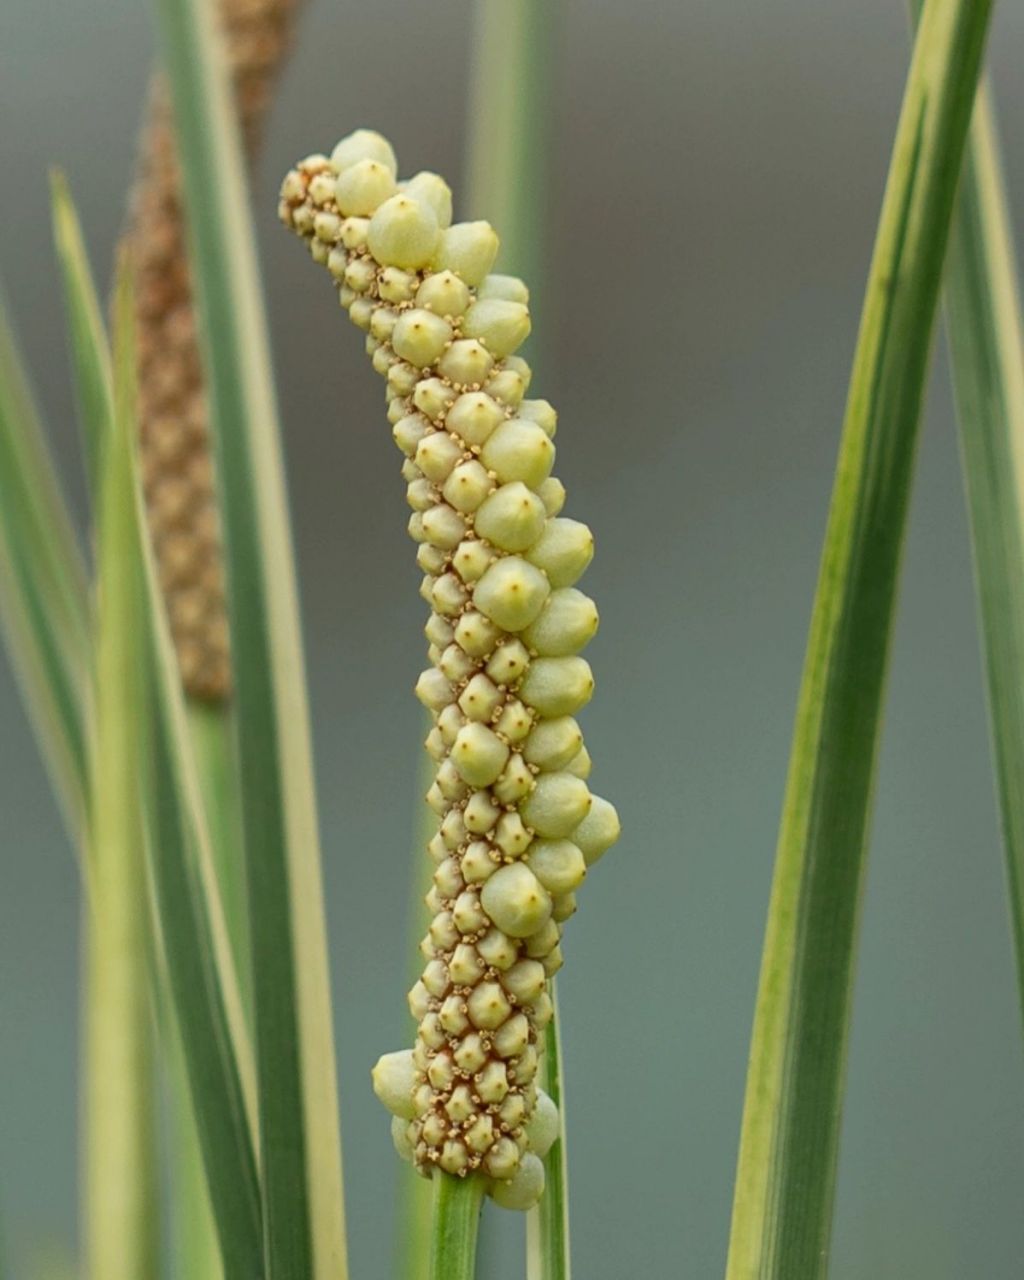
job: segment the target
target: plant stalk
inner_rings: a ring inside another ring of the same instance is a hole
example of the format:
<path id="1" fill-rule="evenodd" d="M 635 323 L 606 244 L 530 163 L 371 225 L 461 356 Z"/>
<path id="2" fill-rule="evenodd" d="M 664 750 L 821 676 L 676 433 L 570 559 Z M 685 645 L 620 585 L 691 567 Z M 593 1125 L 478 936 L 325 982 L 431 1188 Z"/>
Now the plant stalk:
<path id="1" fill-rule="evenodd" d="M 478 1174 L 458 1179 L 437 1169 L 433 1176 L 435 1229 L 430 1250 L 430 1280 L 474 1280 L 477 1236 L 485 1182 Z"/>

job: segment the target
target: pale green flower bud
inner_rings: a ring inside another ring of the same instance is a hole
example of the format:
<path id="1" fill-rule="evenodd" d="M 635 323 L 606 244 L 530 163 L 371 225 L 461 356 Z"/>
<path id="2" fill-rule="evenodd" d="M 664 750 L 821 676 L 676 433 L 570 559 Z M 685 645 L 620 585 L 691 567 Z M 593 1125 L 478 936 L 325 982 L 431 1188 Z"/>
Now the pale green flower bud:
<path id="1" fill-rule="evenodd" d="M 499 549 L 508 552 L 525 551 L 540 537 L 547 519 L 543 502 L 520 481 L 502 486 L 484 500 L 477 512 L 475 526 L 477 534 Z"/>
<path id="2" fill-rule="evenodd" d="M 453 566 L 464 583 L 471 584 L 479 580 L 490 566 L 496 556 L 487 544 L 477 539 L 467 539 L 457 547 L 452 557 Z"/>
<path id="3" fill-rule="evenodd" d="M 453 332 L 449 323 L 439 315 L 419 307 L 402 313 L 395 326 L 391 339 L 395 352 L 417 368 L 423 368 L 435 363 L 452 340 Z"/>
<path id="4" fill-rule="evenodd" d="M 529 1148 L 539 1159 L 543 1159 L 560 1136 L 560 1118 L 557 1106 L 543 1090 L 538 1090 L 537 1099 L 533 1113 L 526 1125 L 526 1130 Z"/>
<path id="5" fill-rule="evenodd" d="M 497 626 L 481 613 L 474 611 L 463 613 L 455 627 L 455 640 L 470 656 L 481 657 L 491 652 L 501 633 Z"/>
<path id="6" fill-rule="evenodd" d="M 464 1002 L 461 995 L 450 995 L 442 1002 L 439 1019 L 444 1029 L 449 1035 L 458 1036 L 464 1033 L 469 1027 L 469 1022 L 466 1015 Z M 451 1083 L 451 1073 L 443 1081 L 430 1075 L 431 1083 L 438 1088 L 442 1088 Z"/>
<path id="7" fill-rule="evenodd" d="M 555 898 L 568 894 L 580 887 L 586 875 L 586 863 L 580 849 L 568 839 L 534 841 L 524 860 L 544 887 Z"/>
<path id="8" fill-rule="evenodd" d="M 492 730 L 482 723 L 471 722 L 461 729 L 452 748 L 451 759 L 465 781 L 474 786 L 488 786 L 499 777 L 509 756 L 509 748 Z"/>
<path id="9" fill-rule="evenodd" d="M 484 972 L 484 966 L 478 953 L 472 945 L 467 943 L 461 943 L 455 945 L 449 968 L 452 979 L 457 985 L 464 986 L 472 985 L 478 981 Z"/>
<path id="10" fill-rule="evenodd" d="M 564 963 L 564 957 L 560 945 L 556 944 L 542 959 L 546 973 L 549 977 L 553 977 L 562 967 Z"/>
<path id="11" fill-rule="evenodd" d="M 520 1002 L 530 1004 L 537 999 L 546 987 L 546 977 L 541 963 L 531 959 L 522 959 L 510 967 L 501 977 L 501 981 L 506 990 Z M 522 1049 L 515 1049 L 516 1054 Z M 524 1017 L 523 1022 L 525 1028 L 526 1022 Z"/>
<path id="12" fill-rule="evenodd" d="M 417 1074 L 411 1050 L 402 1050 L 383 1055 L 376 1064 L 371 1074 L 373 1089 L 378 1098 L 393 1115 L 412 1120 L 416 1114 L 413 1102 L 413 1092 L 417 1082 Z"/>
<path id="13" fill-rule="evenodd" d="M 445 573 L 434 581 L 428 595 L 428 600 L 437 611 L 448 616 L 456 616 L 464 606 L 468 598 L 468 593 L 459 579 L 454 573 Z"/>
<path id="14" fill-rule="evenodd" d="M 436 420 L 444 416 L 456 397 L 456 393 L 439 378 L 429 378 L 418 383 L 413 393 L 413 402 L 416 408 L 429 419 Z"/>
<path id="15" fill-rule="evenodd" d="M 520 754 L 513 753 L 501 775 L 493 785 L 493 791 L 498 802 L 504 805 L 515 804 L 529 793 L 535 785 L 533 775 Z"/>
<path id="16" fill-rule="evenodd" d="M 533 724 L 532 716 L 524 704 L 517 699 L 508 699 L 505 704 L 495 725 L 496 730 L 510 742 L 517 743 L 527 736 Z"/>
<path id="17" fill-rule="evenodd" d="M 429 962 L 424 969 L 422 979 L 423 984 L 432 996 L 440 998 L 446 994 L 450 985 L 447 967 L 442 960 L 436 959 Z"/>
<path id="18" fill-rule="evenodd" d="M 497 864 L 491 852 L 490 846 L 484 841 L 473 841 L 463 856 L 460 864 L 463 877 L 469 883 L 482 883 L 495 871 Z"/>
<path id="19" fill-rule="evenodd" d="M 509 419 L 496 428 L 482 448 L 481 461 L 503 483 L 518 480 L 535 489 L 550 473 L 554 460 L 554 447 L 546 434 L 537 424 L 518 419 Z"/>
<path id="20" fill-rule="evenodd" d="M 431 994 L 422 981 L 418 981 L 408 993 L 408 1003 L 411 1015 L 418 1021 L 425 1017 L 430 1008 Z"/>
<path id="21" fill-rule="evenodd" d="M 506 1180 L 512 1177 L 519 1165 L 520 1155 L 518 1148 L 513 1140 L 504 1136 L 497 1138 L 488 1153 L 484 1161 L 484 1169 L 491 1178 Z"/>
<path id="22" fill-rule="evenodd" d="M 474 388 L 479 387 L 487 377 L 493 364 L 493 358 L 483 345 L 474 339 L 465 338 L 452 342 L 439 361 L 437 366 L 439 374 L 453 383 L 463 387 Z"/>
<path id="23" fill-rule="evenodd" d="M 547 656 L 561 656 L 578 653 L 593 638 L 598 626 L 598 612 L 593 600 L 575 588 L 561 588 L 552 592 L 538 617 L 523 633 L 523 641 L 537 654 Z"/>
<path id="24" fill-rule="evenodd" d="M 436 867 L 433 879 L 436 887 L 444 898 L 450 898 L 458 894 L 463 884 L 458 860 L 454 857 L 450 856 Z M 457 848 L 459 845 L 452 845 L 450 841 L 446 840 L 450 848 Z M 453 920 L 456 918 L 453 912 Z"/>
<path id="25" fill-rule="evenodd" d="M 587 526 L 577 521 L 565 518 L 549 519 L 538 542 L 530 548 L 528 557 L 530 561 L 545 572 L 553 588 L 561 588 L 573 586 L 593 559 L 594 547 L 593 535 Z"/>
<path id="26" fill-rule="evenodd" d="M 438 546 L 433 545 L 429 542 L 423 542 L 418 546 L 416 560 L 418 566 L 425 574 L 434 575 L 442 573 L 447 562 L 446 552 Z M 422 517 L 426 513 L 420 513 L 421 518 L 418 531 L 420 535 L 426 537 L 427 533 Z"/>
<path id="27" fill-rule="evenodd" d="M 464 1133 L 464 1141 L 471 1151 L 483 1155 L 493 1144 L 496 1137 L 493 1119 L 489 1114 L 481 1114 L 475 1121 Z"/>
<path id="28" fill-rule="evenodd" d="M 527 956 L 543 961 L 559 944 L 561 933 L 558 925 L 553 919 L 549 919 L 537 932 L 526 939 L 523 944 L 523 950 Z"/>
<path id="29" fill-rule="evenodd" d="M 370 327 L 371 335 L 382 343 L 389 341 L 392 335 L 400 313 L 392 308 L 378 307 L 374 312 Z M 385 369 L 377 371 L 386 373 L 390 366 Z M 385 357 L 390 358 L 387 352 L 382 352 Z"/>
<path id="30" fill-rule="evenodd" d="M 519 690 L 521 698 L 546 718 L 574 714 L 589 702 L 593 692 L 594 683 L 591 669 L 585 659 L 578 657 L 539 658 L 532 662 Z"/>
<path id="31" fill-rule="evenodd" d="M 492 355 L 499 359 L 509 355 L 518 348 L 530 333 L 531 324 L 528 308 L 521 303 L 497 299 L 479 299 L 467 309 L 462 325 L 463 332 L 470 337 L 475 337 L 484 344 Z"/>
<path id="32" fill-rule="evenodd" d="M 461 394 L 454 402 L 448 412 L 446 420 L 447 429 L 457 434 L 469 445 L 482 445 L 498 425 L 505 420 L 505 415 L 500 406 L 491 396 L 482 392 Z"/>
<path id="33" fill-rule="evenodd" d="M 480 1035 L 474 1032 L 464 1037 L 454 1052 L 454 1060 L 459 1070 L 465 1073 L 474 1074 L 481 1069 L 488 1060 L 489 1054 Z"/>
<path id="34" fill-rule="evenodd" d="M 391 1134 L 395 1149 L 400 1158 L 406 1161 L 412 1161 L 414 1157 L 414 1146 L 409 1137 L 409 1122 L 398 1116 L 394 1116 L 391 1123 Z"/>
<path id="35" fill-rule="evenodd" d="M 593 795 L 589 812 L 573 833 L 572 840 L 579 846 L 588 866 L 594 864 L 621 835 L 621 827 L 617 812 L 611 803 L 599 796 Z"/>
<path id="36" fill-rule="evenodd" d="M 516 276 L 498 274 L 490 274 L 480 284 L 477 291 L 478 299 L 501 299 L 527 305 L 529 301 L 529 291 L 525 283 Z"/>
<path id="37" fill-rule="evenodd" d="M 357 298 L 351 305 L 349 309 L 349 317 L 357 327 L 365 331 L 369 330 L 373 312 L 373 303 L 367 298 Z"/>
<path id="38" fill-rule="evenodd" d="M 417 447 L 415 456 L 416 464 L 428 478 L 438 483 L 443 483 L 450 474 L 454 467 L 462 458 L 462 450 L 456 442 L 446 431 L 435 431 L 424 436 Z"/>
<path id="39" fill-rule="evenodd" d="M 496 258 L 499 245 L 498 236 L 491 225 L 484 221 L 453 224 L 443 232 L 436 260 L 436 267 L 456 272 L 470 287 L 478 286 L 488 274 Z"/>
<path id="40" fill-rule="evenodd" d="M 429 480 L 421 476 L 408 484 L 406 496 L 409 506 L 414 510 L 424 512 L 436 504 L 439 499 L 438 491 Z"/>
<path id="41" fill-rule="evenodd" d="M 538 424 L 552 440 L 555 436 L 557 428 L 557 413 L 553 406 L 545 399 L 522 400 L 517 416 Z"/>
<path id="42" fill-rule="evenodd" d="M 450 912 L 440 912 L 430 924 L 429 935 L 436 948 L 442 952 L 455 946 L 459 939 L 459 934 L 454 925 L 452 917 Z M 453 980 L 457 981 L 454 974 L 452 974 Z"/>
<path id="43" fill-rule="evenodd" d="M 562 925 L 576 913 L 577 905 L 575 893 L 560 893 L 552 898 L 552 919 Z"/>
<path id="44" fill-rule="evenodd" d="M 571 773 L 580 778 L 586 780 L 590 776 L 592 769 L 592 760 L 589 752 L 584 745 L 580 751 L 566 767 L 566 771 Z"/>
<path id="45" fill-rule="evenodd" d="M 327 244 L 333 244 L 340 238 L 341 220 L 337 215 L 327 212 L 319 212 L 314 219 L 314 233 L 319 240 Z M 329 254 L 323 260 L 326 265 L 329 258 Z"/>
<path id="46" fill-rule="evenodd" d="M 505 933 L 512 937 L 527 937 L 541 927 L 550 916 L 551 908 L 550 897 L 531 870 L 522 863 L 517 862 L 501 867 L 483 885 L 480 895 L 481 904 L 489 917 Z"/>
<path id="47" fill-rule="evenodd" d="M 485 469 L 479 461 L 473 459 L 461 463 L 454 468 L 445 482 L 443 492 L 445 499 L 457 510 L 468 513 L 476 511 L 485 500 L 493 488 L 493 484 Z"/>
<path id="48" fill-rule="evenodd" d="M 367 244 L 374 257 L 382 266 L 395 266 L 409 270 L 417 270 L 429 264 L 436 253 L 440 235 L 436 217 L 431 208 L 400 192 L 384 202 L 371 217 L 367 235 Z"/>
<path id="49" fill-rule="evenodd" d="M 533 1007 L 533 1015 L 534 1023 L 538 1031 L 543 1031 L 550 1023 L 554 1014 L 554 1006 L 549 995 L 545 992 L 538 998 Z"/>
<path id="50" fill-rule="evenodd" d="M 525 823 L 541 837 L 554 838 L 569 836 L 579 826 L 591 808 L 591 796 L 585 782 L 564 771 L 539 775 L 533 790 L 520 805 L 520 813 Z"/>
<path id="51" fill-rule="evenodd" d="M 494 1051 L 501 1057 L 506 1059 L 515 1057 L 523 1053 L 529 1042 L 530 1027 L 527 1017 L 521 1012 L 510 1017 L 495 1031 L 492 1041 Z M 504 980 L 510 975 L 505 974 L 503 978 L 503 986 L 508 990 L 507 984 Z"/>
<path id="52" fill-rule="evenodd" d="M 416 695 L 429 710 L 439 710 L 450 702 L 454 700 L 455 694 L 450 683 L 441 672 L 433 668 L 427 668 L 420 676 L 415 687 Z"/>
<path id="53" fill-rule="evenodd" d="M 418 286 L 419 278 L 417 274 L 404 271 L 395 267 L 386 267 L 379 273 L 379 290 L 381 298 L 386 302 L 399 303 L 412 299 Z"/>
<path id="54" fill-rule="evenodd" d="M 526 761 L 539 769 L 547 771 L 563 769 L 578 753 L 583 744 L 583 736 L 576 721 L 568 715 L 552 719 L 540 720 L 530 732 L 523 746 L 523 754 Z"/>
<path id="55" fill-rule="evenodd" d="M 453 704 L 443 709 L 438 715 L 437 724 L 445 739 L 446 743 L 450 746 L 464 722 L 464 718 L 458 706 Z"/>
<path id="56" fill-rule="evenodd" d="M 494 827 L 499 818 L 501 812 L 495 804 L 487 791 L 477 791 L 471 796 L 464 809 L 464 822 L 468 832 L 478 835 L 488 834 Z"/>
<path id="57" fill-rule="evenodd" d="M 456 924 L 460 931 L 466 934 L 475 934 L 485 927 L 487 923 L 487 919 L 482 908 L 478 894 L 471 890 L 466 890 L 458 895 L 453 910 L 453 916 Z"/>
<path id="58" fill-rule="evenodd" d="M 369 227 L 369 219 L 362 217 L 348 217 L 342 223 L 340 230 L 340 240 L 343 246 L 350 251 L 355 252 L 363 250 L 366 246 Z"/>
<path id="59" fill-rule="evenodd" d="M 482 1030 L 493 1030 L 501 1026 L 509 1016 L 511 1008 L 506 995 L 499 983 L 492 981 L 477 983 L 467 1001 L 467 1011 L 472 1024 Z M 486 884 L 493 883 L 493 879 Z"/>
<path id="60" fill-rule="evenodd" d="M 417 307 L 427 309 L 441 317 L 449 317 L 456 320 L 462 317 L 469 305 L 471 296 L 468 287 L 453 272 L 444 271 L 428 276 L 419 287 L 416 297 Z"/>
<path id="61" fill-rule="evenodd" d="M 496 647 L 485 669 L 489 677 L 501 686 L 509 686 L 516 682 L 528 668 L 530 661 L 530 654 L 520 640 L 513 639 L 505 641 Z"/>
<path id="62" fill-rule="evenodd" d="M 432 1011 L 424 1016 L 420 1023 L 419 1032 L 419 1037 L 428 1048 L 436 1050 L 443 1048 L 446 1043 L 446 1035 L 437 1013 Z"/>
<path id="63" fill-rule="evenodd" d="M 363 159 L 345 168 L 339 175 L 335 184 L 335 197 L 338 208 L 343 215 L 369 217 L 387 200 L 395 194 L 396 188 L 393 172 L 384 165 L 374 159 Z"/>
<path id="64" fill-rule="evenodd" d="M 503 695 L 491 680 L 482 673 L 478 673 L 470 679 L 458 700 L 459 707 L 470 720 L 489 722 L 494 712 L 501 703 Z"/>
<path id="65" fill-rule="evenodd" d="M 478 1075 L 476 1082 L 478 1095 L 485 1104 L 494 1105 L 499 1104 L 508 1093 L 509 1086 L 505 1064 L 491 1059 Z"/>
<path id="66" fill-rule="evenodd" d="M 454 629 L 450 620 L 437 614 L 431 614 L 424 628 L 424 634 L 429 642 L 443 648 L 451 644 L 454 639 Z"/>
<path id="67" fill-rule="evenodd" d="M 513 632 L 520 631 L 537 617 L 549 593 L 549 583 L 543 572 L 519 557 L 509 556 L 495 562 L 475 587 L 473 597 L 476 608 L 504 630 Z"/>
<path id="68" fill-rule="evenodd" d="M 446 803 L 444 807 L 445 811 L 453 803 L 459 801 L 467 795 L 468 789 L 452 761 L 448 758 L 438 769 L 435 781 Z"/>
<path id="69" fill-rule="evenodd" d="M 451 507 L 443 502 L 422 514 L 422 527 L 427 540 L 434 546 L 450 550 L 457 546 L 464 536 L 466 531 L 465 520 Z"/>
<path id="70" fill-rule="evenodd" d="M 451 1175 L 459 1175 L 465 1171 L 470 1160 L 464 1144 L 459 1139 L 450 1139 L 444 1143 L 438 1164 L 445 1172 Z"/>
<path id="71" fill-rule="evenodd" d="M 357 258 L 349 262 L 345 269 L 343 277 L 345 284 L 355 293 L 359 294 L 364 293 L 371 288 L 376 279 L 376 267 L 371 261 L 365 258 Z M 372 330 L 373 318 L 371 320 L 371 332 Z"/>
<path id="72" fill-rule="evenodd" d="M 401 185 L 406 194 L 427 205 L 433 212 L 440 228 L 446 229 L 450 226 L 452 217 L 452 193 L 450 187 L 438 174 L 428 171 L 420 171 Z"/>
<path id="73" fill-rule="evenodd" d="M 532 838 L 518 812 L 503 813 L 496 826 L 494 833 L 494 840 L 498 847 L 509 857 L 516 857 L 523 853 L 529 845 Z"/>
<path id="74" fill-rule="evenodd" d="M 397 445 L 408 456 L 415 456 L 419 445 L 433 430 L 429 422 L 419 414 L 402 417 L 394 426 L 392 434 Z"/>
<path id="75" fill-rule="evenodd" d="M 520 404 L 526 391 L 526 382 L 518 371 L 503 366 L 492 373 L 483 388 L 488 394 L 503 405 L 513 410 Z"/>
<path id="76" fill-rule="evenodd" d="M 538 1203 L 543 1193 L 545 1185 L 545 1172 L 543 1162 L 529 1151 L 521 1157 L 517 1171 L 508 1181 L 497 1180 L 490 1185 L 489 1194 L 496 1204 L 506 1209 L 519 1210 L 528 1210 Z"/>
<path id="77" fill-rule="evenodd" d="M 515 962 L 518 955 L 517 945 L 507 935 L 497 928 L 491 928 L 477 943 L 477 949 L 484 960 L 489 966 L 499 970 L 506 970 Z"/>
<path id="78" fill-rule="evenodd" d="M 338 142 L 331 153 L 330 162 L 333 169 L 339 173 L 362 160 L 371 159 L 383 164 L 394 176 L 397 172 L 397 163 L 394 151 L 390 143 L 379 133 L 365 129 L 358 129 Z"/>

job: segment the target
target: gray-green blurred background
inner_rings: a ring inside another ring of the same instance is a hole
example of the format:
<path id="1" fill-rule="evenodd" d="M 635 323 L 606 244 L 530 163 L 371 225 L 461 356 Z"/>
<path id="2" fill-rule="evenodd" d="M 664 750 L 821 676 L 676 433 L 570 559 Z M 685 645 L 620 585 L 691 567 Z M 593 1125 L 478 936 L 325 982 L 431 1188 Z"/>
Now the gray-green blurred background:
<path id="1" fill-rule="evenodd" d="M 585 718 L 597 786 L 619 804 L 627 832 L 589 881 L 569 934 L 563 978 L 575 1258 L 579 1280 L 721 1274 L 752 1005 L 791 724 L 861 295 L 908 52 L 900 0 L 821 4 L 821 0 L 573 0 L 563 6 L 552 117 L 548 267 L 543 285 L 546 376 L 536 390 L 560 407 L 559 472 L 570 490 L 569 511 L 593 524 L 599 553 L 585 583 L 603 612 L 592 653 L 599 691 Z M 337 1015 L 354 1275 L 364 1280 L 389 1276 L 395 1157 L 367 1075 L 378 1053 L 406 1042 L 405 916 L 421 714 L 410 689 L 423 661 L 423 608 L 380 388 L 324 277 L 274 221 L 275 185 L 290 162 L 365 122 L 391 135 L 405 171 L 433 166 L 461 187 L 470 5 L 449 0 L 312 0 L 270 129 L 256 200 L 300 559 L 318 765 Z M 922 441 L 894 654 L 855 1005 L 833 1268 L 835 1280 L 1012 1280 L 1024 1267 L 1024 1075 L 974 620 L 968 546 L 948 385 L 941 349 Z M 81 495 L 61 309 L 50 247 L 45 166 L 67 168 L 99 270 L 109 271 L 153 46 L 147 6 L 139 0 L 3 0 L 0 16 L 0 265 L 79 510 Z M 0 1211 L 16 1277 L 38 1245 L 75 1234 L 79 881 L 7 667 L 0 665 Z M 990 41 L 1013 197 L 1024 224 L 1024 8 L 1002 4 Z M 521 1276 L 521 1219 L 489 1210 L 483 1280 Z"/>

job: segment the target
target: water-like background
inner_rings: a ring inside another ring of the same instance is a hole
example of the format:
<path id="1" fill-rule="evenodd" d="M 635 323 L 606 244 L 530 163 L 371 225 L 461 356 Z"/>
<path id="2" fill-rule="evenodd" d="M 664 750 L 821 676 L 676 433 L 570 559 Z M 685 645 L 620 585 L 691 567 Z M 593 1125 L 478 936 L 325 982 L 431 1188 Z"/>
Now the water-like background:
<path id="1" fill-rule="evenodd" d="M 899 0 L 824 5 L 818 0 L 596 0 L 565 3 L 552 117 L 551 219 L 544 292 L 545 375 L 535 389 L 560 408 L 558 472 L 570 491 L 567 512 L 593 524 L 599 552 L 584 584 L 601 605 L 602 629 L 590 652 L 599 688 L 583 723 L 596 764 L 592 783 L 620 806 L 626 835 L 588 881 L 560 980 L 566 1042 L 576 1275 L 582 1280 L 719 1276 L 724 1258 L 750 1021 L 789 739 L 857 319 L 909 48 Z M 423 607 L 380 387 L 325 278 L 274 221 L 275 186 L 290 162 L 365 122 L 394 139 L 404 171 L 433 166 L 461 187 L 470 5 L 453 1 L 312 2 L 275 111 L 255 192 L 300 562 L 318 768 L 337 1016 L 354 1274 L 361 1280 L 389 1277 L 395 1157 L 367 1075 L 378 1053 L 406 1042 L 405 910 L 421 716 L 410 689 L 423 663 Z M 833 1280 L 1013 1280 L 1024 1256 L 1024 1069 L 976 636 L 967 531 L 942 343 L 924 424 L 891 675 L 857 985 L 834 1247 Z M 135 0 L 4 0 L 0 29 L 0 267 L 78 509 L 82 495 L 58 285 L 50 248 L 46 165 L 66 167 L 99 271 L 109 272 L 153 45 L 147 6 Z M 75 1236 L 79 881 L 8 668 L 0 663 L 0 1213 L 17 1277 L 38 1245 Z M 1024 225 L 1024 9 L 1002 5 L 990 41 L 1012 194 Z M 481 1280 L 521 1277 L 521 1219 L 489 1210 Z"/>

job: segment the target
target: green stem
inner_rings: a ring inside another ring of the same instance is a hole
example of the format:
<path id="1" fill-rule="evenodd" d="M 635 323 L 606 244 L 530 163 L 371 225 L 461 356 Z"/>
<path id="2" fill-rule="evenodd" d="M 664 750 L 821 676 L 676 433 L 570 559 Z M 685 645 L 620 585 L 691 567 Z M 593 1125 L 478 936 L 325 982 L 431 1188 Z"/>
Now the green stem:
<path id="1" fill-rule="evenodd" d="M 434 1193 L 434 1219 L 435 1227 L 430 1254 L 430 1280 L 473 1280 L 475 1269 L 477 1235 L 484 1188 L 484 1181 L 478 1174 L 459 1179 L 437 1169 L 433 1175 Z"/>
<path id="2" fill-rule="evenodd" d="M 432 1226 L 432 1183 L 417 1173 L 404 1162 L 400 1162 L 399 1179 L 399 1224 L 396 1255 L 397 1275 L 403 1280 L 427 1280 L 428 1275 Z M 412 893 L 409 908 L 409 956 L 408 969 L 410 986 L 419 978 L 423 963 L 419 944 L 429 925 L 429 914 L 425 905 L 425 898 L 431 887 L 434 867 L 424 849 L 438 827 L 436 815 L 422 799 L 433 780 L 434 770 L 431 758 L 424 753 L 420 766 L 417 813 L 412 854 Z M 431 725 L 427 716 L 424 734 Z"/>
<path id="3" fill-rule="evenodd" d="M 551 994 L 555 1007 L 555 1014 L 545 1031 L 544 1052 L 541 1059 L 542 1087 L 559 1109 L 560 1135 L 545 1157 L 545 1190 L 539 1205 L 528 1214 L 528 1280 L 569 1280 L 571 1271 L 569 1221 L 565 1101 L 562 1080 L 562 1056 L 557 994 L 552 979 Z"/>

